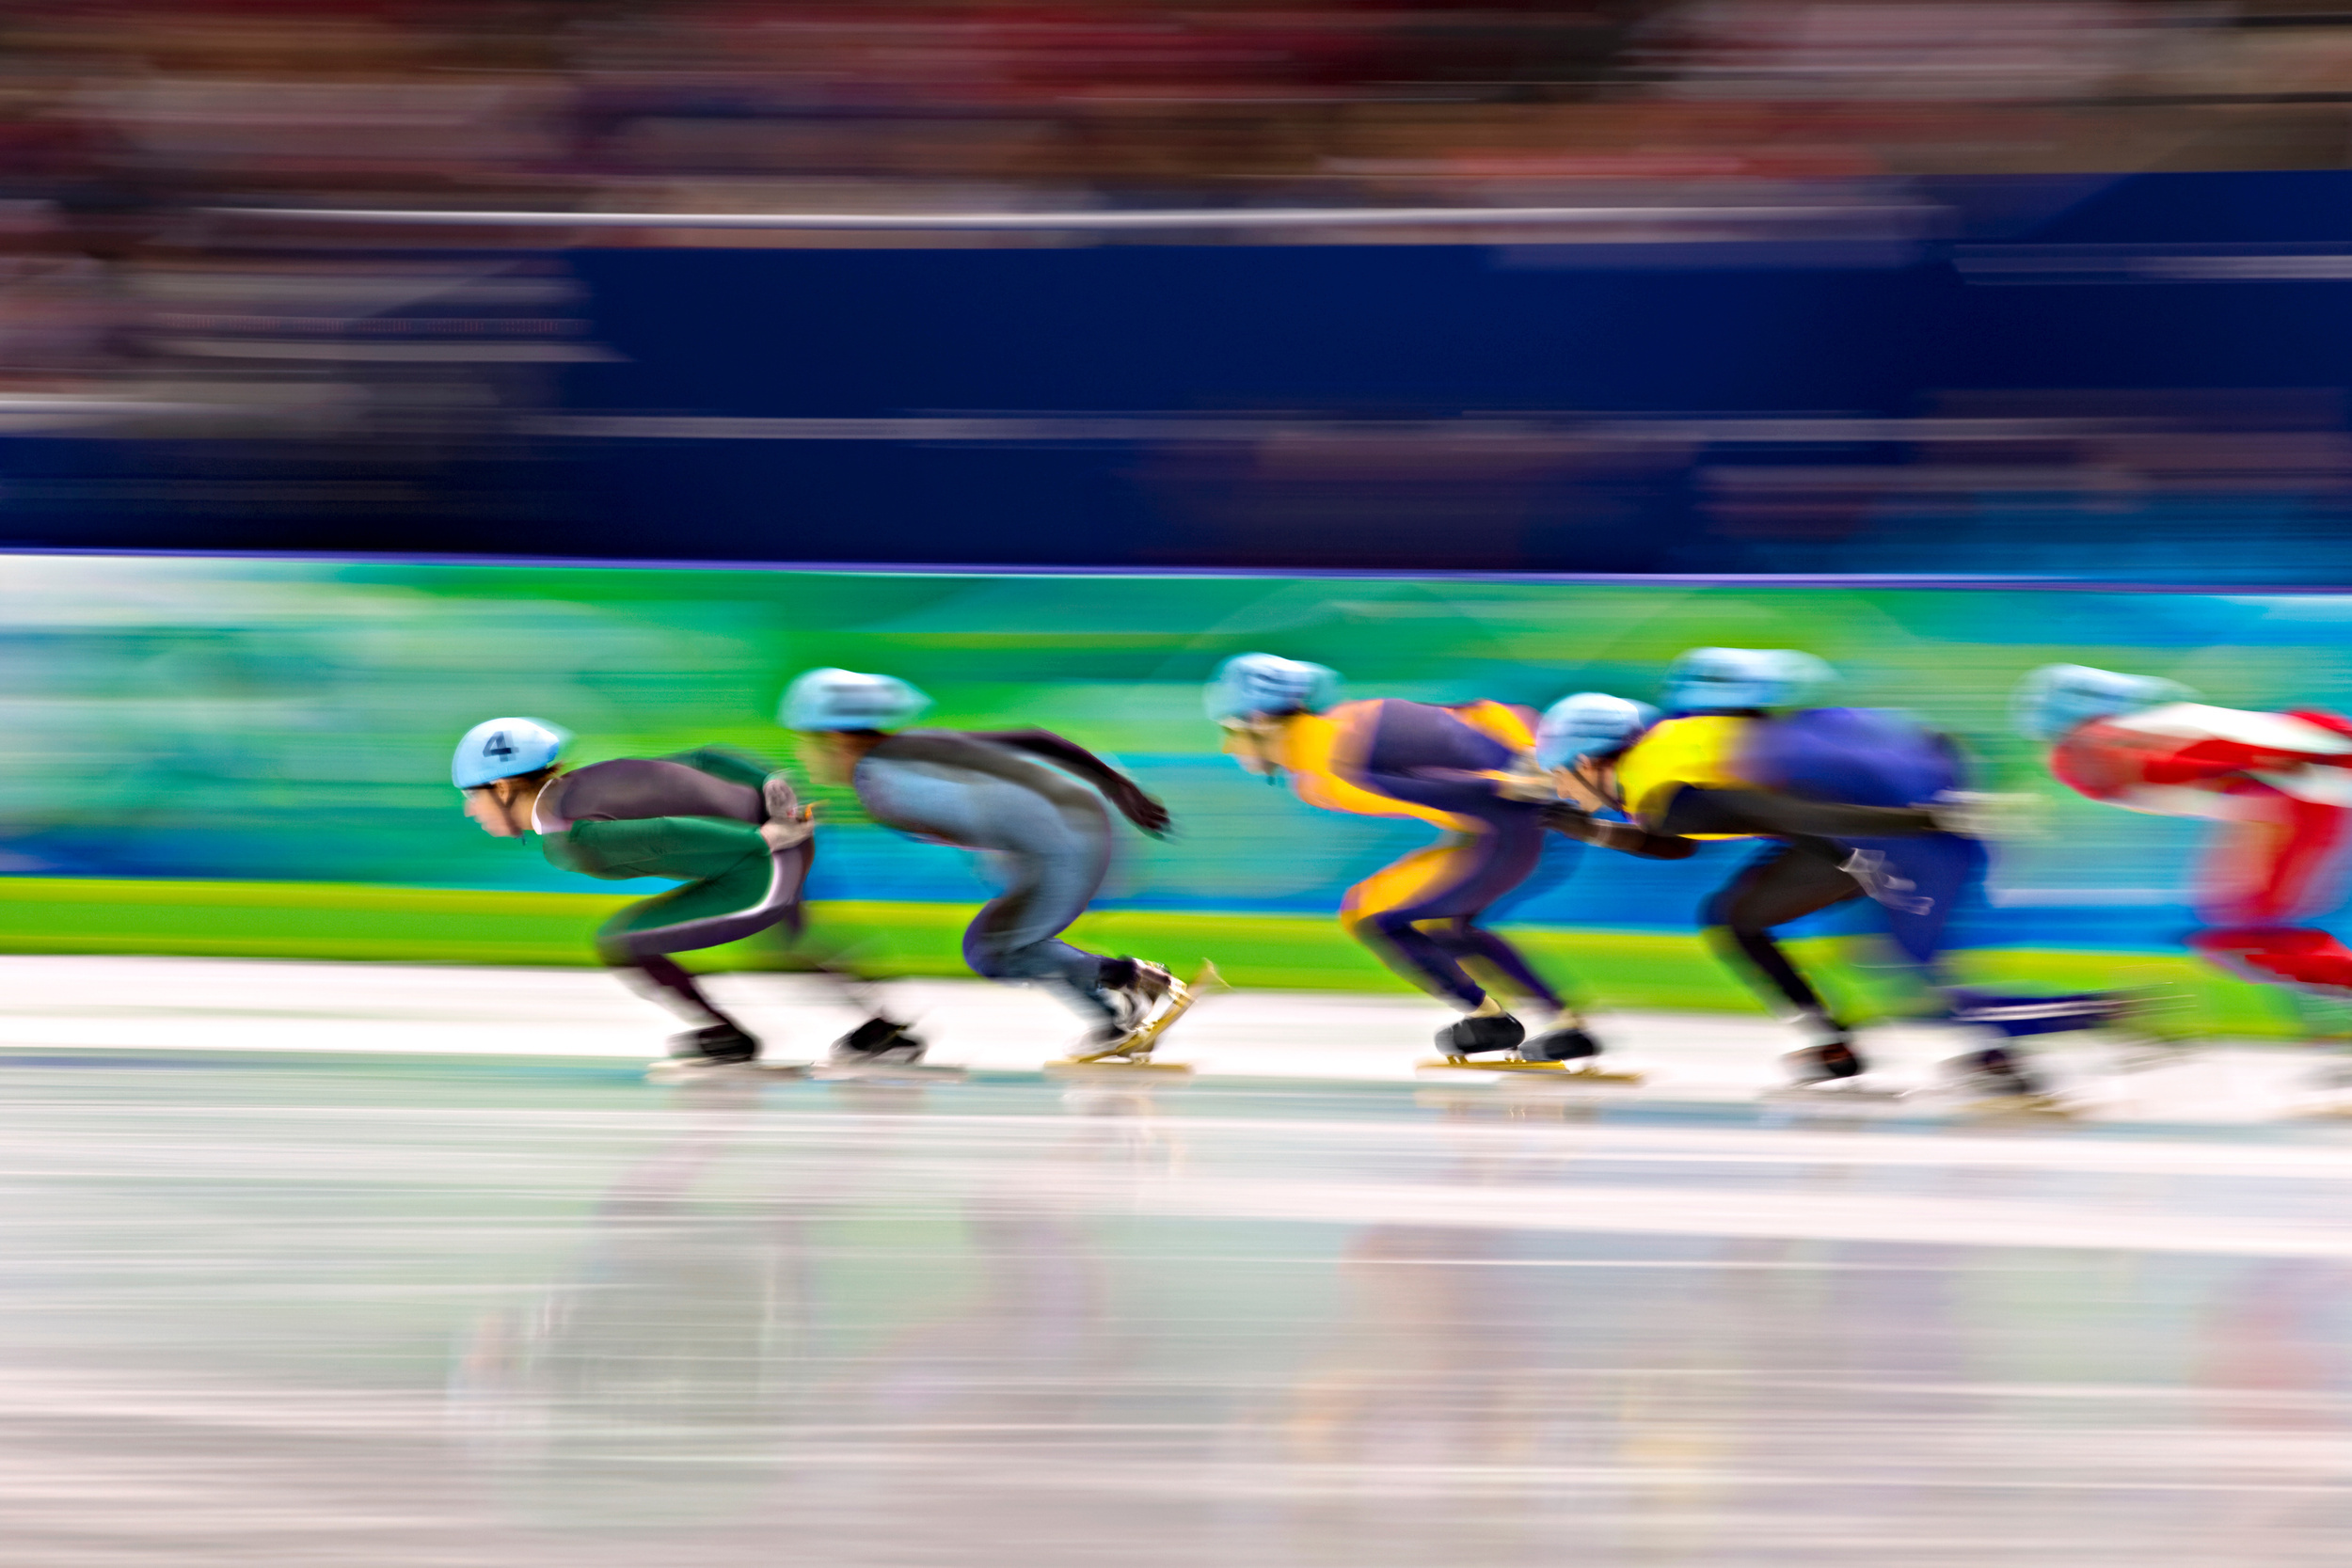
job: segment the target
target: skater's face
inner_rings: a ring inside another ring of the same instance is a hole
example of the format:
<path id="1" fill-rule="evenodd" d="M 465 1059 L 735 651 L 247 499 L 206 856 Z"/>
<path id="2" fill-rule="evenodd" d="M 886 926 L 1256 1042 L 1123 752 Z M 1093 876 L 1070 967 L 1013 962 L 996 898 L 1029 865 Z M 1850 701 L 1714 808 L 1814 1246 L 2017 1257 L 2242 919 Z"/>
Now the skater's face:
<path id="1" fill-rule="evenodd" d="M 1224 724 L 1223 751 L 1233 757 L 1244 769 L 1257 776 L 1270 776 L 1280 769 L 1276 752 L 1279 730 L 1278 721 L 1264 719 L 1226 721 Z"/>
<path id="2" fill-rule="evenodd" d="M 464 795 L 464 812 L 492 836 L 521 837 L 528 832 L 527 824 L 516 821 L 517 794 L 512 780 L 500 780 L 487 786 L 467 790 Z"/>
<path id="3" fill-rule="evenodd" d="M 799 749 L 803 764 L 819 783 L 840 787 L 851 786 L 857 765 L 878 737 L 844 732 L 817 731 L 801 733 Z"/>

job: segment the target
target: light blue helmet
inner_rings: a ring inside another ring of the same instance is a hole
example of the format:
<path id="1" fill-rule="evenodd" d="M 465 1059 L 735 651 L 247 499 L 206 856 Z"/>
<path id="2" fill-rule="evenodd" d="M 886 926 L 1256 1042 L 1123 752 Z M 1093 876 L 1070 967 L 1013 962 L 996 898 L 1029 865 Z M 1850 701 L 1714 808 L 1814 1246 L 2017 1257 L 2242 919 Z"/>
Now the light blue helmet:
<path id="1" fill-rule="evenodd" d="M 1610 754 L 1623 750 L 1658 720 L 1658 710 L 1645 704 L 1599 692 L 1580 692 L 1559 700 L 1544 713 L 1537 728 L 1535 752 L 1539 766 L 1548 770 L 1569 767 L 1587 756 Z"/>
<path id="2" fill-rule="evenodd" d="M 779 721 L 784 727 L 798 731 L 840 731 L 897 728 L 907 724 L 933 705 L 929 697 L 906 682 L 891 676 L 858 673 L 835 668 L 818 668 L 802 673 L 787 689 L 780 705 Z"/>
<path id="3" fill-rule="evenodd" d="M 1672 713 L 1786 707 L 1797 705 L 1810 689 L 1836 678 L 1832 668 L 1813 655 L 1793 651 L 1702 647 L 1685 651 L 1670 666 L 1661 689 L 1661 703 Z"/>
<path id="4" fill-rule="evenodd" d="M 1246 653 L 1225 660 L 1206 689 L 1204 705 L 1209 718 L 1219 722 L 1254 716 L 1273 717 L 1300 712 L 1318 712 L 1333 704 L 1338 694 L 1338 673 L 1323 665 L 1261 653 Z"/>
<path id="5" fill-rule="evenodd" d="M 556 728 L 532 719 L 512 717 L 488 720 L 469 729 L 455 748 L 452 768 L 453 783 L 462 790 L 480 788 L 501 779 L 533 773 L 553 764 L 568 737 Z"/>
<path id="6" fill-rule="evenodd" d="M 2047 743 L 2057 741 L 2074 728 L 2088 721 L 2162 704 L 2193 699 L 2193 690 L 2167 679 L 2128 674 L 2072 664 L 2052 664 L 2032 671 L 2018 685 L 2011 710 L 2017 729 L 2027 737 Z"/>

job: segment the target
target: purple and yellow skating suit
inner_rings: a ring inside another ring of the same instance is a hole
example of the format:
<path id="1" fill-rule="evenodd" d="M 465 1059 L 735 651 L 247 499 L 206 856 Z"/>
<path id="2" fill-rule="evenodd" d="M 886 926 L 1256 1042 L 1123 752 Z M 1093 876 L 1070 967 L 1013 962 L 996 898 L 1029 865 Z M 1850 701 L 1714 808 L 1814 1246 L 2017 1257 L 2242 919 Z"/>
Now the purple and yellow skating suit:
<path id="1" fill-rule="evenodd" d="M 1474 924 L 1488 908 L 1524 883 L 1541 860 L 1544 832 L 1539 804 L 1504 798 L 1499 785 L 1534 743 L 1532 714 L 1490 700 L 1444 706 L 1394 699 L 1371 699 L 1281 720 L 1271 752 L 1302 801 L 1348 815 L 1420 819 L 1444 831 L 1444 837 L 1381 870 L 1347 891 L 1340 917 L 1348 930 L 1410 980 L 1473 1008 L 1486 1000 L 1485 990 L 1462 966 L 1465 958 L 1488 965 L 1522 991 L 1557 1009 L 1562 1001 L 1507 942 Z"/>

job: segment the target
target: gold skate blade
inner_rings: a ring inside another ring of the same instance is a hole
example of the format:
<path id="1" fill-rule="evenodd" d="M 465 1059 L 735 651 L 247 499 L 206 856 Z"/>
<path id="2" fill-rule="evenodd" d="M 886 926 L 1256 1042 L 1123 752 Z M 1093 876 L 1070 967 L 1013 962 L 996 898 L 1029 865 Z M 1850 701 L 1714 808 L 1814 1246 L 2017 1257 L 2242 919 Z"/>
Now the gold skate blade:
<path id="1" fill-rule="evenodd" d="M 1472 1072 L 1536 1075 L 1565 1082 L 1602 1085 L 1638 1085 L 1645 1082 L 1645 1074 L 1583 1066 L 1572 1061 L 1531 1062 L 1508 1059 L 1488 1062 L 1467 1057 L 1446 1057 L 1417 1062 L 1417 1071 L 1438 1072 Z"/>
<path id="2" fill-rule="evenodd" d="M 1055 1059 L 1044 1064 L 1041 1070 L 1046 1076 L 1056 1078 L 1128 1078 L 1141 1075 L 1187 1076 L 1195 1071 L 1190 1064 L 1154 1061 L 1146 1056 L 1131 1056 L 1105 1054 Z"/>
<path id="3" fill-rule="evenodd" d="M 1961 1114 L 1980 1118 L 2018 1117 L 2023 1118 L 2072 1119 L 2080 1115 L 2076 1108 L 2052 1096 L 2035 1094 L 1981 1098 L 1965 1102 L 1959 1108 Z"/>
<path id="4" fill-rule="evenodd" d="M 1049 1075 L 1065 1076 L 1077 1069 L 1101 1069 L 1115 1072 L 1148 1069 L 1189 1073 L 1189 1065 L 1154 1063 L 1149 1059 L 1160 1037 L 1198 1001 L 1204 989 L 1224 984 L 1214 964 L 1205 959 L 1192 983 L 1172 982 L 1168 1002 L 1159 1012 L 1113 1047 L 1096 1053 L 1077 1053 L 1047 1063 L 1043 1069 Z"/>

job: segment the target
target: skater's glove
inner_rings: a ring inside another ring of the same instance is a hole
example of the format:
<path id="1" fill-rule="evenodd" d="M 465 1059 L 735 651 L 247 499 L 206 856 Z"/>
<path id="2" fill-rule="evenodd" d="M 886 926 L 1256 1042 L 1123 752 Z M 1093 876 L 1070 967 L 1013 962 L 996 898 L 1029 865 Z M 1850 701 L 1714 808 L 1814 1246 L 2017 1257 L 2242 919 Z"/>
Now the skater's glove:
<path id="1" fill-rule="evenodd" d="M 1112 802 L 1128 820 L 1144 832 L 1156 838 L 1166 838 L 1172 820 L 1169 813 L 1161 802 L 1132 784 L 1110 793 Z"/>
<path id="2" fill-rule="evenodd" d="M 2042 800 L 2034 794 L 1999 794 L 1966 791 L 1946 791 L 1926 806 L 1937 828 L 1943 832 L 1981 840 L 2016 840 L 2037 837 L 2042 826 Z"/>

